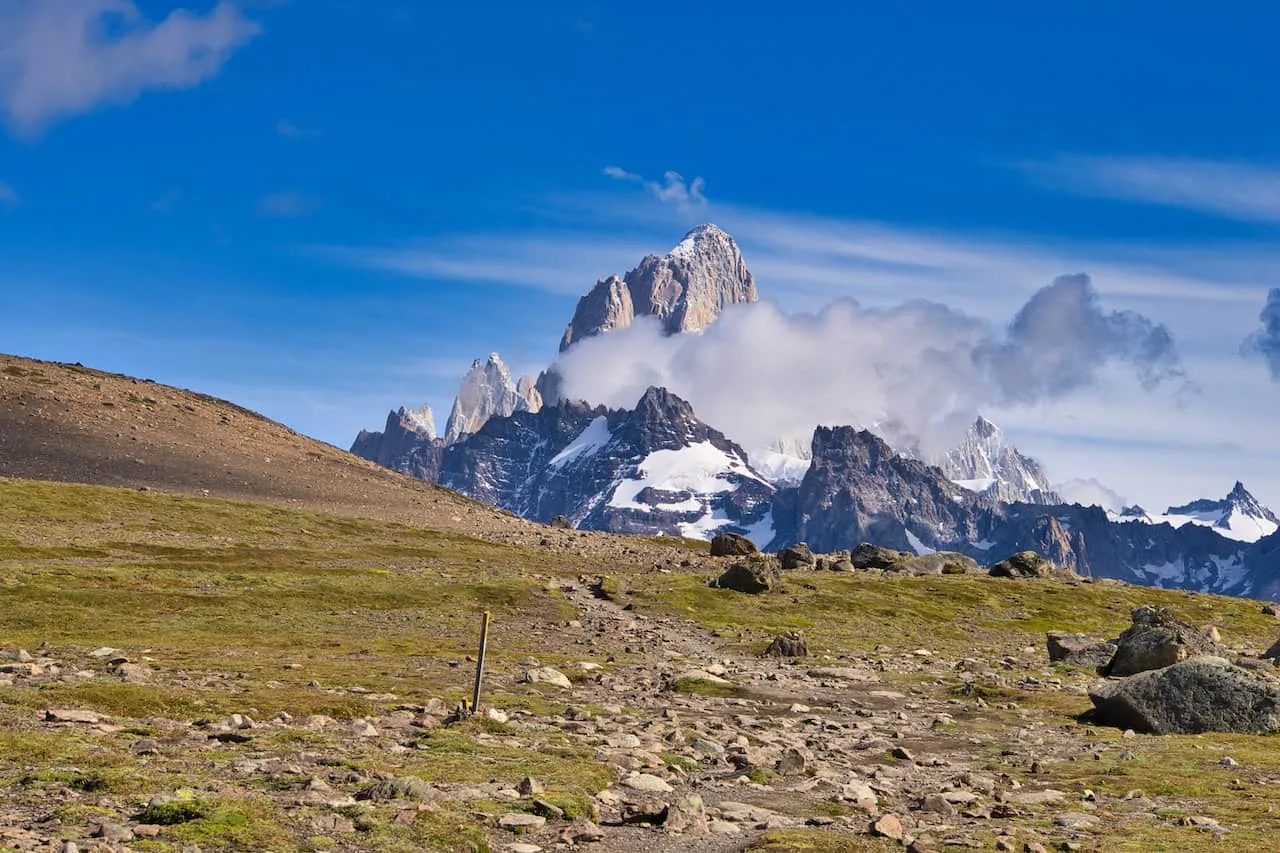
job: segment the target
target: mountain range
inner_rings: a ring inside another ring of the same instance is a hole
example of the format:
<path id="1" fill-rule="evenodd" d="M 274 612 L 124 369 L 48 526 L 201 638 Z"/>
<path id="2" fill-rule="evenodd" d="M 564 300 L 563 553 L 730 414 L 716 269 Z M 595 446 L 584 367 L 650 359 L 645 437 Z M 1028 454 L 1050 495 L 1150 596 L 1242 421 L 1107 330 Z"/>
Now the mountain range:
<path id="1" fill-rule="evenodd" d="M 699 420 L 690 404 L 663 388 L 649 388 L 632 409 L 611 409 L 560 398 L 555 369 L 516 381 L 496 353 L 474 364 L 464 379 L 444 436 L 437 437 L 429 408 L 392 410 L 382 432 L 360 432 L 351 452 L 384 466 L 434 482 L 529 519 L 547 522 L 560 515 L 580 529 L 709 539 L 718 532 L 738 531 L 771 551 L 803 541 L 817 552 L 838 552 L 865 542 L 924 554 L 936 550 L 957 551 L 989 563 L 1030 548 L 1079 573 L 1146 584 L 1242 595 L 1280 595 L 1280 521 L 1239 483 L 1221 500 L 1203 499 L 1153 515 L 1136 506 L 1117 512 L 1063 501 L 1039 461 L 1019 451 L 993 422 L 979 416 L 958 445 L 936 458 L 924 459 L 911 447 L 899 452 L 874 431 L 853 425 L 819 426 L 807 446 L 783 440 L 753 457 L 723 433 Z M 665 256 L 648 256 L 628 274 L 601 279 L 580 301 L 560 343 L 563 352 L 588 337 L 614 332 L 644 315 L 656 317 L 667 335 L 701 333 L 729 306 L 758 300 L 756 285 L 733 238 L 712 224 L 695 227 Z"/>

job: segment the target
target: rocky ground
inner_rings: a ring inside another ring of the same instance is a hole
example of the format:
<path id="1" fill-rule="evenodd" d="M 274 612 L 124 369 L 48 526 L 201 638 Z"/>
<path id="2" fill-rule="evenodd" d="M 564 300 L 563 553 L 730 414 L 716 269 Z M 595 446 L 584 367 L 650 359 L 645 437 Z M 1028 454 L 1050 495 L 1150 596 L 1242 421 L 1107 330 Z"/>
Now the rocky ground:
<path id="1" fill-rule="evenodd" d="M 544 577 L 563 597 L 568 618 L 529 626 L 533 640 L 555 648 L 556 667 L 533 655 L 492 671 L 487 689 L 506 698 L 523 693 L 537 702 L 490 701 L 469 721 L 451 722 L 455 702 L 438 696 L 419 703 L 364 693 L 374 711 L 356 719 L 263 712 L 254 706 L 193 721 L 153 714 L 130 716 L 83 707 L 43 708 L 38 700 L 6 711 L 5 738 L 41 740 L 50 749 L 0 791 L 0 842 L 11 849 L 81 851 L 252 849 L 438 849 L 675 851 L 911 849 L 1081 850 L 1124 849 L 1123 835 L 1147 839 L 1134 849 L 1186 848 L 1220 839 L 1230 847 L 1256 850 L 1258 822 L 1233 823 L 1163 782 L 1153 790 L 1125 783 L 1127 767 L 1148 769 L 1164 749 L 1158 737 L 1090 725 L 1051 710 L 1087 708 L 1088 672 L 1050 666 L 1044 644 L 1028 645 L 1000 657 L 966 656 L 886 642 L 849 654 L 785 660 L 743 653 L 740 636 L 725 637 L 694 621 L 644 612 L 598 577 Z M 153 666 L 144 650 L 56 647 L 7 651 L 0 678 L 6 700 L 58 684 L 96 682 L 180 687 L 189 676 Z M 1280 803 L 1280 762 L 1258 764 L 1212 737 L 1198 744 L 1200 784 Z M 481 765 L 465 782 L 441 782 L 418 758 L 442 753 Z M 53 746 L 64 742 L 119 758 L 97 772 L 79 769 Z M 153 779 L 142 795 L 114 796 L 113 779 L 124 769 Z M 547 754 L 572 761 L 567 772 L 596 779 L 597 792 L 566 794 L 565 768 Z M 315 684 L 313 690 L 361 695 L 362 689 Z M 233 680 L 235 673 L 205 673 L 203 680 Z M 503 643 L 503 626 L 495 624 L 494 644 Z M 686 571 L 718 562 L 699 558 Z M 225 804 L 253 802 L 247 813 Z"/>

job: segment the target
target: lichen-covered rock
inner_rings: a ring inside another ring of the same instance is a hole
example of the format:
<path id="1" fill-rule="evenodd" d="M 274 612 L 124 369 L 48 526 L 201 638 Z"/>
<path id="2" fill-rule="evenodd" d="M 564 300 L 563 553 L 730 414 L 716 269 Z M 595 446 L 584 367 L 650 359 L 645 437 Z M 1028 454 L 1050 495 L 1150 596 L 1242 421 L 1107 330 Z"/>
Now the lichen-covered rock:
<path id="1" fill-rule="evenodd" d="M 1103 682 L 1090 689 L 1089 694 L 1095 706 L 1095 718 L 1099 723 L 1156 734 L 1194 734 L 1206 732 L 1264 734 L 1280 731 L 1280 690 L 1251 673 L 1217 657 L 1194 657 L 1161 669 L 1147 671 L 1116 681 Z"/>
<path id="2" fill-rule="evenodd" d="M 1020 578 L 1045 578 L 1052 577 L 1055 573 L 1055 568 L 1052 562 L 1034 551 L 1023 551 L 996 563 L 990 567 L 989 574 L 993 577 Z"/>
<path id="3" fill-rule="evenodd" d="M 778 555 L 782 570 L 804 570 L 813 569 L 815 564 L 815 557 L 806 543 L 799 543 L 779 550 Z"/>
<path id="4" fill-rule="evenodd" d="M 779 569 L 773 561 L 761 554 L 731 565 L 714 583 L 716 587 L 752 594 L 767 592 L 779 582 Z"/>
<path id="5" fill-rule="evenodd" d="M 1131 615 L 1132 625 L 1117 638 L 1115 655 L 1099 670 L 1102 675 L 1120 677 L 1166 667 L 1191 657 L 1221 654 L 1223 650 L 1205 632 L 1177 619 L 1166 608 L 1144 605 L 1134 610 Z"/>
<path id="6" fill-rule="evenodd" d="M 865 542 L 858 545 L 852 555 L 852 564 L 859 569 L 878 569 L 891 570 L 904 563 L 916 555 L 907 552 L 884 548 Z"/>

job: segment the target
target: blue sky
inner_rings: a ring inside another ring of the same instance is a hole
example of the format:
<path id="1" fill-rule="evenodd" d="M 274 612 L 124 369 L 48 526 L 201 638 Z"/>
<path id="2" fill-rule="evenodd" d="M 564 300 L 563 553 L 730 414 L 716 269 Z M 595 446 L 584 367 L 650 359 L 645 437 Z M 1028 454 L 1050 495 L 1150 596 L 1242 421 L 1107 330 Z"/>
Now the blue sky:
<path id="1" fill-rule="evenodd" d="M 884 306 L 912 297 L 938 300 L 999 325 L 1054 274 L 1088 271 L 1108 307 L 1137 310 L 1169 326 L 1203 395 L 1190 403 L 1105 385 L 1071 399 L 996 414 L 1022 445 L 1044 457 L 1056 479 L 1095 476 L 1154 506 L 1226 491 L 1237 477 L 1280 506 L 1280 458 L 1268 443 L 1280 396 L 1263 363 L 1238 357 L 1280 269 L 1275 239 L 1280 216 L 1280 118 L 1272 97 L 1278 8 L 1234 3 L 1229 12 L 1183 3 L 1071 4 L 819 4 L 784 9 L 725 3 L 423 3 L 341 0 L 165 3 L 122 0 L 0 0 L 0 350 L 82 363 L 221 394 L 342 447 L 399 403 L 432 402 L 442 422 L 459 375 L 472 358 L 497 349 L 522 373 L 548 364 L 577 297 L 597 279 L 672 245 L 690 224 L 712 219 L 738 236 L 763 294 L 786 311 L 814 311 L 838 296 Z"/>

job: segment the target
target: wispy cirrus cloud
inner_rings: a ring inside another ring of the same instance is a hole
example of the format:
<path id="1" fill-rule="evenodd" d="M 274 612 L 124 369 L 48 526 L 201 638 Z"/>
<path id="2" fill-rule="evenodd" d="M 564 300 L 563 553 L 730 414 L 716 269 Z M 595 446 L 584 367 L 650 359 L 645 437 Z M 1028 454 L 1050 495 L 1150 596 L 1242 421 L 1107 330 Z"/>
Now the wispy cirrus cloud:
<path id="1" fill-rule="evenodd" d="M 179 8 L 159 22 L 149 20 L 132 0 L 0 0 L 0 104 L 12 128 L 20 135 L 33 137 L 55 122 L 103 105 L 129 103 L 148 90 L 191 88 L 218 74 L 232 53 L 260 33 L 260 25 L 246 17 L 235 3 L 223 0 L 205 15 Z"/>
<path id="2" fill-rule="evenodd" d="M 319 200 L 313 197 L 302 193 L 288 191 L 284 191 L 269 194 L 259 199 L 257 207 L 260 215 L 276 218 L 296 218 L 314 211 L 319 207 Z"/>
<path id="3" fill-rule="evenodd" d="M 1280 167 L 1239 162 L 1156 156 L 1139 157 L 1065 155 L 1045 161 L 1021 164 L 1021 168 L 1037 180 L 1054 188 L 1085 195 L 1187 209 L 1234 220 L 1265 223 L 1280 222 Z"/>
<path id="4" fill-rule="evenodd" d="M 300 140 L 317 138 L 322 135 L 319 129 L 301 126 L 287 119 L 281 119 L 277 122 L 275 130 L 278 136 L 288 139 L 295 140 Z"/>

